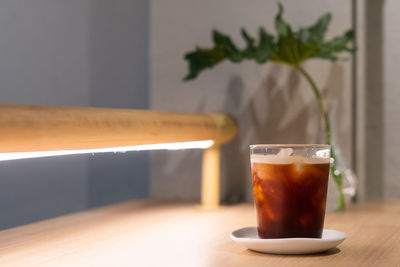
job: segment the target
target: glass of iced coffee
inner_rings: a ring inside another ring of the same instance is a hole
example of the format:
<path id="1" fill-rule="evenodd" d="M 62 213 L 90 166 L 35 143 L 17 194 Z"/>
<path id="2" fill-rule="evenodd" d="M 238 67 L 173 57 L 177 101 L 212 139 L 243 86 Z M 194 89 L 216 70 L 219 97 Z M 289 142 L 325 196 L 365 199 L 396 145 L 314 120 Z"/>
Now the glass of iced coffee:
<path id="1" fill-rule="evenodd" d="M 297 237 L 320 238 L 322 234 L 325 214 L 326 200 L 330 161 L 330 145 L 290 145 L 250 145 L 250 151 L 254 201 L 256 209 L 258 233 L 260 238 L 293 238 Z"/>

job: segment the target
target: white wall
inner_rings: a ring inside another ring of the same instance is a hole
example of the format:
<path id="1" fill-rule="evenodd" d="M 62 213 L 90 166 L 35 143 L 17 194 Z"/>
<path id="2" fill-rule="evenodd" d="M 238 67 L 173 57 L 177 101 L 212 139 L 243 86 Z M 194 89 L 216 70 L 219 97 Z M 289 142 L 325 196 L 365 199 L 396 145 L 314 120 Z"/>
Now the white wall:
<path id="1" fill-rule="evenodd" d="M 183 83 L 182 79 L 187 72 L 187 66 L 183 58 L 184 53 L 198 45 L 206 47 L 211 45 L 211 30 L 215 28 L 232 35 L 239 45 L 244 45 L 239 33 L 240 27 L 245 26 L 252 34 L 256 33 L 258 26 L 263 24 L 270 32 L 274 31 L 273 20 L 277 10 L 276 1 L 206 0 L 201 1 L 175 0 L 152 0 L 151 5 L 151 48 L 150 52 L 151 78 L 150 105 L 152 109 L 179 111 L 208 112 L 228 112 L 237 118 L 241 126 L 238 138 L 224 148 L 223 157 L 222 200 L 230 202 L 251 198 L 250 176 L 248 154 L 248 145 L 254 143 L 289 143 L 324 142 L 319 136 L 321 132 L 317 126 L 320 118 L 311 90 L 304 80 L 289 68 L 272 64 L 263 66 L 250 62 L 237 65 L 224 63 L 212 70 L 202 73 L 196 81 Z M 200 173 L 201 151 L 190 151 L 185 153 L 169 152 L 160 153 L 152 156 L 151 183 L 151 194 L 157 197 L 198 199 L 200 194 Z M 335 102 L 336 109 L 335 118 L 336 139 L 340 146 L 346 159 L 351 161 L 351 61 L 334 64 L 315 60 L 307 63 L 306 67 L 323 90 L 324 96 Z M 333 20 L 328 36 L 340 34 L 351 27 L 351 1 L 288 1 L 282 1 L 286 8 L 285 17 L 295 26 L 309 25 L 325 12 L 329 11 L 333 13 Z"/>
<path id="2" fill-rule="evenodd" d="M 400 9 L 400 2 L 393 0 L 386 0 L 384 3 L 384 29 L 383 33 L 384 37 L 383 43 L 384 63 L 384 83 L 383 104 L 384 119 L 383 123 L 384 127 L 383 131 L 384 161 L 384 196 L 391 198 L 400 196 L 400 183 L 398 167 L 400 166 L 400 159 L 399 155 L 400 147 L 400 140 L 399 136 L 400 132 L 400 82 L 399 78 L 400 60 L 400 49 L 399 51 L 400 37 L 399 29 L 400 27 L 400 18 L 398 14 Z"/>

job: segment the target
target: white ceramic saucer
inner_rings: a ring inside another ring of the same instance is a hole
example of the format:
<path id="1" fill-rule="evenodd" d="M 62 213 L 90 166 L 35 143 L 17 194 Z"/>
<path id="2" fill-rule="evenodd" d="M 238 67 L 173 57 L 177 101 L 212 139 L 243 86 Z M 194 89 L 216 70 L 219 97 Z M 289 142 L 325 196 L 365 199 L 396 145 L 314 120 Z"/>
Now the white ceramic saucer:
<path id="1" fill-rule="evenodd" d="M 345 240 L 346 234 L 340 231 L 325 229 L 323 231 L 322 238 L 293 238 L 271 239 L 259 239 L 257 231 L 257 227 L 246 227 L 234 231 L 229 234 L 232 240 L 243 245 L 249 249 L 252 250 L 264 253 L 279 254 L 309 254 L 322 252 L 335 247 Z"/>

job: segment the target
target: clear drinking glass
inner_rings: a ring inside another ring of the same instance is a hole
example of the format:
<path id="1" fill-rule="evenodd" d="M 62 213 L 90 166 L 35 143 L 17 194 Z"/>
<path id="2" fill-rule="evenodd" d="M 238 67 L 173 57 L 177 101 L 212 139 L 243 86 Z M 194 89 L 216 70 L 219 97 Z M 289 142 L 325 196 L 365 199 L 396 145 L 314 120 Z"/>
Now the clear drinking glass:
<path id="1" fill-rule="evenodd" d="M 312 144 L 289 144 L 287 145 L 250 145 L 250 153 L 254 200 L 257 216 L 258 233 L 260 238 L 289 238 L 298 237 L 321 238 L 323 228 L 325 213 L 330 161 L 330 145 Z"/>

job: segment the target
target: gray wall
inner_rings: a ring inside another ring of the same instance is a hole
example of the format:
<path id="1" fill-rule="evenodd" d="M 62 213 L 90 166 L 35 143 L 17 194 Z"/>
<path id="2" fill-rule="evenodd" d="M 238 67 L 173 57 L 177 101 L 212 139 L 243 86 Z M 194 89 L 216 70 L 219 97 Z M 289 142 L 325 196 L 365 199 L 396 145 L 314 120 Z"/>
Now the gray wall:
<path id="1" fill-rule="evenodd" d="M 0 2 L 0 103 L 8 103 L 113 107 L 144 109 L 148 108 L 148 42 L 149 8 L 147 0 L 70 0 L 5 0 Z M 132 198 L 148 196 L 148 155 L 144 152 L 122 154 L 101 154 L 92 156 L 82 155 L 0 162 L 0 228 L 5 228 L 96 206 Z"/>
<path id="2" fill-rule="evenodd" d="M 358 154 L 360 169 L 364 172 L 363 181 L 364 192 L 363 199 L 390 198 L 400 198 L 400 181 L 398 171 L 400 160 L 398 153 L 400 149 L 400 108 L 399 104 L 400 98 L 400 83 L 399 79 L 400 57 L 399 43 L 400 39 L 399 31 L 400 21 L 398 14 L 400 3 L 394 0 L 377 0 L 363 1 L 358 1 L 359 34 L 361 46 L 358 55 L 359 72 L 357 80 L 359 84 L 360 97 L 358 101 L 362 104 L 359 112 L 360 123 L 359 137 L 360 143 Z"/>
<path id="3" fill-rule="evenodd" d="M 383 33 L 383 71 L 384 75 L 383 92 L 383 141 L 380 143 L 383 144 L 383 158 L 384 196 L 389 198 L 400 197 L 400 181 L 399 173 L 400 159 L 399 155 L 400 147 L 400 140 L 399 136 L 400 132 L 400 81 L 399 77 L 400 61 L 400 52 L 399 48 L 400 40 L 400 36 L 399 32 L 400 26 L 400 19 L 398 12 L 400 9 L 400 2 L 393 0 L 384 0 L 383 3 L 384 20 L 383 21 L 384 28 Z"/>
<path id="4" fill-rule="evenodd" d="M 150 56 L 151 68 L 150 105 L 152 109 L 206 112 L 228 112 L 237 118 L 241 127 L 238 138 L 224 148 L 223 155 L 222 200 L 228 203 L 251 198 L 251 184 L 248 153 L 248 145 L 252 143 L 300 143 L 321 142 L 320 115 L 310 88 L 300 76 L 287 67 L 273 64 L 259 65 L 249 62 L 241 64 L 223 63 L 211 71 L 204 72 L 193 82 L 183 83 L 182 79 L 188 70 L 183 58 L 184 53 L 192 49 L 197 45 L 206 47 L 211 45 L 211 29 L 216 28 L 231 35 L 241 46 L 245 45 L 240 36 L 239 29 L 244 26 L 254 35 L 259 25 L 263 25 L 273 32 L 273 20 L 277 10 L 276 1 L 208 0 L 201 1 L 189 0 L 153 0 L 151 4 L 151 45 Z M 351 61 L 334 64 L 316 59 L 305 64 L 335 111 L 333 115 L 335 122 L 335 139 L 341 149 L 347 162 L 351 163 Z M 198 199 L 200 195 L 200 173 L 201 151 L 189 151 L 184 153 L 170 152 L 158 153 L 152 157 L 152 163 L 159 168 L 151 168 L 151 195 L 166 198 Z M 309 25 L 324 13 L 329 11 L 333 13 L 333 20 L 327 36 L 339 35 L 351 27 L 352 21 L 351 1 L 344 0 L 336 1 L 288 1 L 282 1 L 286 8 L 285 17 L 295 26 Z"/>

